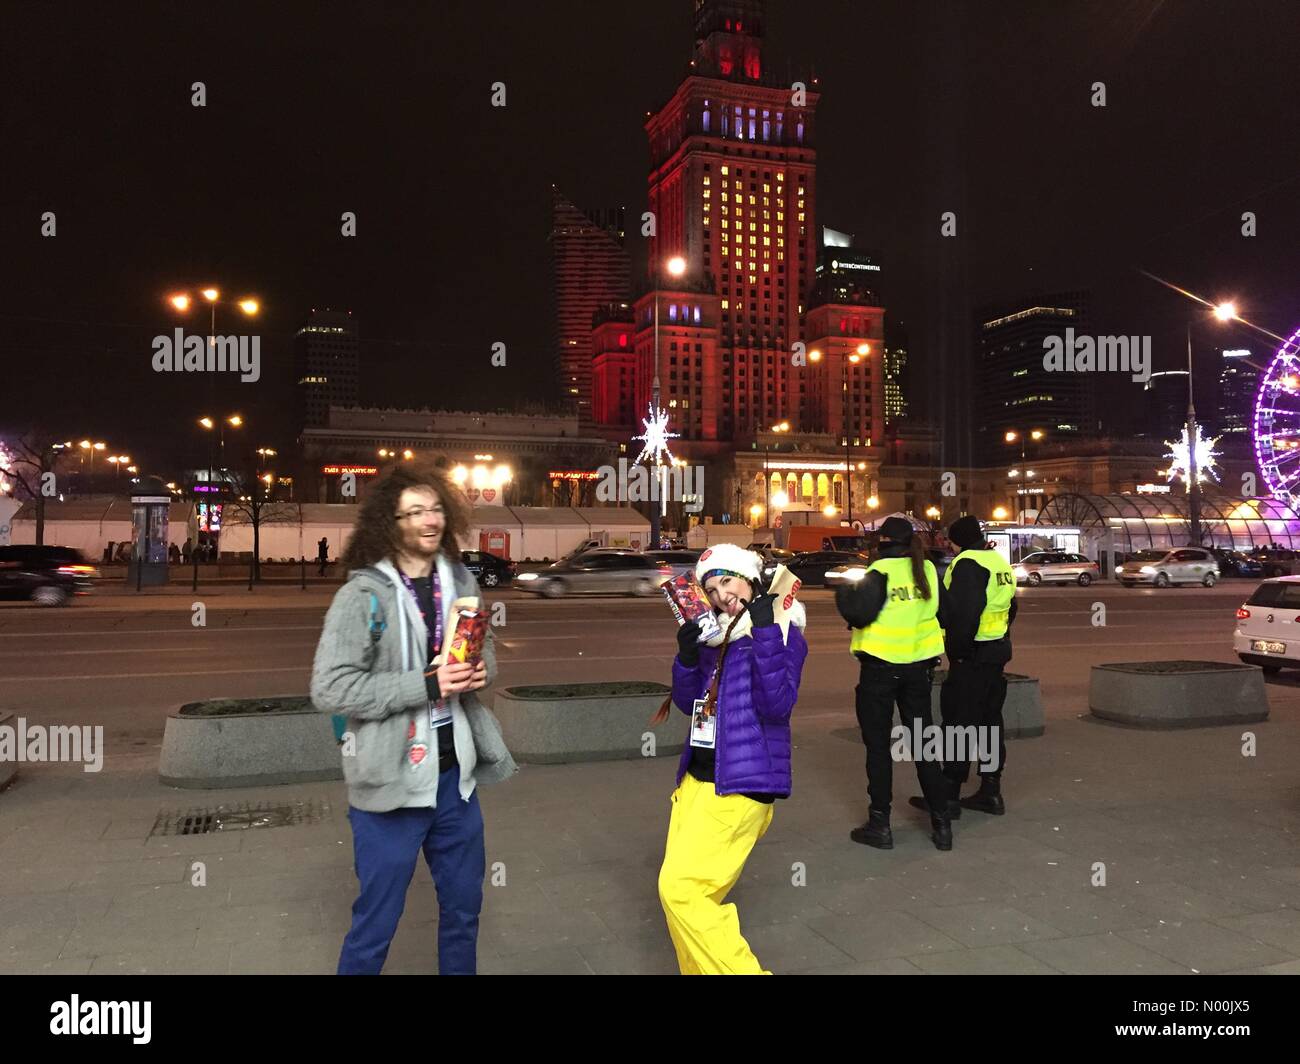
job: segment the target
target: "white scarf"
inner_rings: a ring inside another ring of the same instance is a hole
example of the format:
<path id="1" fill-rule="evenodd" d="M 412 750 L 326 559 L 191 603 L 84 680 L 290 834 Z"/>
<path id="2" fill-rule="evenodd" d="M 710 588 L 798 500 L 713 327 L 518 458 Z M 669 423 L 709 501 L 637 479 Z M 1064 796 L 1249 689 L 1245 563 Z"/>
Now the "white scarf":
<path id="1" fill-rule="evenodd" d="M 734 619 L 723 612 L 715 611 L 715 615 L 721 630 L 705 642 L 712 647 L 720 647 L 724 641 L 734 642 L 746 636 L 752 635 L 752 617 L 747 609 L 735 624 L 728 640 L 727 633 Z M 806 612 L 802 603 L 796 599 L 780 624 L 784 643 L 788 643 L 788 630 L 791 623 L 802 629 L 806 627 Z"/>

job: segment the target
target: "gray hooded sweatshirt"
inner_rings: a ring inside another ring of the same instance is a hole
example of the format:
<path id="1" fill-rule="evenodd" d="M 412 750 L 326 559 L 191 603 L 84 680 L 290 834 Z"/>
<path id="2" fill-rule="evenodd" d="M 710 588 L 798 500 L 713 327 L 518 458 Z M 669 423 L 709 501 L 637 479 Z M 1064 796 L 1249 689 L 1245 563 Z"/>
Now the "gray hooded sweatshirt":
<path id="1" fill-rule="evenodd" d="M 374 566 L 352 571 L 328 610 L 312 667 L 311 700 L 319 711 L 348 717 L 342 760 L 351 805 L 367 812 L 388 812 L 399 808 L 436 806 L 438 778 L 437 738 L 431 726 L 425 677 L 428 637 L 425 621 L 392 562 L 386 560 Z M 502 781 L 518 770 L 503 740 L 498 721 L 474 691 L 450 697 L 454 744 L 460 768 L 460 797 L 467 802 L 478 784 Z M 453 561 L 439 551 L 436 564 L 442 591 L 443 628 L 446 632 L 452 600 L 479 594 L 475 579 L 458 559 Z M 435 753 L 414 766 L 406 755 L 412 724 L 416 741 Z M 497 672 L 491 628 L 482 650 L 490 687 Z M 384 630 L 372 636 L 372 593 L 375 620 Z"/>

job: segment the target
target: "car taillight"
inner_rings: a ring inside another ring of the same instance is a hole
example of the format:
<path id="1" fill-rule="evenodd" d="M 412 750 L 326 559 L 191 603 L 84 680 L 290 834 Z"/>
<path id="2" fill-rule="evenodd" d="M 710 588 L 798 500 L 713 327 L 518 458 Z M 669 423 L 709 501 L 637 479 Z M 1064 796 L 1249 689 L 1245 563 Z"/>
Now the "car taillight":
<path id="1" fill-rule="evenodd" d="M 94 567 L 86 565 L 71 565 L 59 567 L 57 571 L 61 573 L 74 574 L 91 574 L 95 572 Z"/>
<path id="2" fill-rule="evenodd" d="M 672 575 L 673 571 L 671 567 L 667 565 L 660 565 L 656 567 L 658 572 L 663 575 Z"/>
<path id="3" fill-rule="evenodd" d="M 1248 619 L 1251 615 L 1250 611 L 1244 607 L 1239 607 L 1236 611 L 1236 617 L 1238 620 L 1243 619 Z"/>

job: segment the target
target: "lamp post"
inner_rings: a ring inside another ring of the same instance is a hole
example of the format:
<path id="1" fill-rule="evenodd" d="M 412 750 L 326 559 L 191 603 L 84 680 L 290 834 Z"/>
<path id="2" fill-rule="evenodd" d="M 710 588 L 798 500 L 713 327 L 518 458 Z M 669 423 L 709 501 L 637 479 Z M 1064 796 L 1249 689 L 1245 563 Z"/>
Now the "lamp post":
<path id="1" fill-rule="evenodd" d="M 1187 415 L 1188 459 L 1189 538 L 1193 546 L 1201 546 L 1201 537 L 1199 473 L 1197 459 L 1198 429 L 1194 404 L 1192 342 L 1191 337 L 1192 321 L 1189 317 L 1186 326 L 1188 369 L 1188 411 Z M 1212 312 L 1215 319 L 1225 323 L 1237 319 L 1237 308 L 1233 302 L 1225 302 L 1214 306 Z"/>
<path id="2" fill-rule="evenodd" d="M 771 502 L 770 479 L 768 469 L 770 443 L 764 442 L 764 480 L 765 498 L 764 509 L 765 527 L 771 528 L 770 506 Z M 774 433 L 782 433 L 790 431 L 789 421 L 784 421 L 771 427 L 770 431 Z"/>
<path id="3" fill-rule="evenodd" d="M 851 526 L 853 521 L 852 502 L 852 469 L 851 446 L 851 427 L 849 423 L 848 404 L 848 373 L 850 364 L 856 365 L 870 353 L 870 345 L 865 342 L 857 346 L 856 351 L 848 356 L 843 365 L 843 394 L 846 460 L 846 520 Z"/>
<path id="4" fill-rule="evenodd" d="M 661 386 L 659 372 L 659 314 L 660 292 L 657 283 L 653 292 L 654 310 L 654 327 L 653 338 L 654 370 L 651 401 L 652 416 L 659 416 L 660 410 Z M 656 453 L 655 460 L 655 477 L 660 483 L 660 504 L 651 508 L 650 549 L 658 549 L 660 539 L 662 517 L 666 510 L 666 501 L 663 488 L 662 465 Z M 680 277 L 686 272 L 686 261 L 680 256 L 674 256 L 667 260 L 666 265 L 667 272 L 674 278 Z"/>
<path id="5" fill-rule="evenodd" d="M 1006 443 L 1013 444 L 1018 440 L 1021 445 L 1021 452 L 1022 466 L 1027 462 L 1027 440 L 1040 441 L 1045 435 L 1045 431 L 1038 429 L 1034 429 L 1027 432 L 1023 430 L 1006 430 L 1004 437 Z M 1021 500 L 1021 493 L 1017 492 L 1017 520 L 1022 523 L 1024 519 L 1024 507 Z M 1008 472 L 1009 479 L 1013 479 L 1019 476 L 1020 470 L 1013 469 Z M 1025 470 L 1026 481 L 1033 478 L 1034 474 L 1033 470 Z"/>

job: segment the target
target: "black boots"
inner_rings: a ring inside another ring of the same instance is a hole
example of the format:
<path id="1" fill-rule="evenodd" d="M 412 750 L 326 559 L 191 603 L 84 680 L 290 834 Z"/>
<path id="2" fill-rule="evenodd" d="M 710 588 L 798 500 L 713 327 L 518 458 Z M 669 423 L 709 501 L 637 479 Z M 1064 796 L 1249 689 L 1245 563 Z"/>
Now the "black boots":
<path id="1" fill-rule="evenodd" d="M 950 820 L 960 819 L 962 810 L 962 805 L 955 799 L 950 798 L 947 802 L 947 814 Z M 924 796 L 914 796 L 909 799 L 909 805 L 929 812 L 930 807 Z"/>
<path id="2" fill-rule="evenodd" d="M 931 838 L 938 851 L 950 851 L 953 846 L 953 839 L 950 819 L 946 812 L 942 815 L 931 815 L 932 834 Z"/>
<path id="3" fill-rule="evenodd" d="M 979 791 L 974 795 L 960 800 L 960 806 L 965 808 L 979 811 L 993 815 L 1004 815 L 1006 811 L 1005 804 L 1000 792 L 1000 780 L 996 777 L 982 776 Z"/>
<path id="4" fill-rule="evenodd" d="M 894 844 L 890 824 L 889 813 L 872 809 L 869 813 L 869 820 L 862 826 L 851 831 L 850 837 L 854 842 L 882 849 L 892 849 Z"/>

